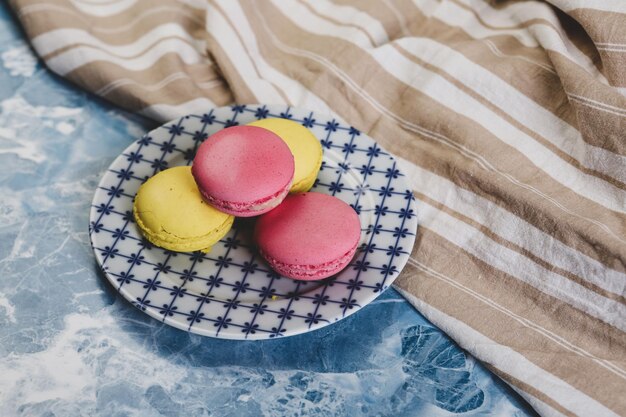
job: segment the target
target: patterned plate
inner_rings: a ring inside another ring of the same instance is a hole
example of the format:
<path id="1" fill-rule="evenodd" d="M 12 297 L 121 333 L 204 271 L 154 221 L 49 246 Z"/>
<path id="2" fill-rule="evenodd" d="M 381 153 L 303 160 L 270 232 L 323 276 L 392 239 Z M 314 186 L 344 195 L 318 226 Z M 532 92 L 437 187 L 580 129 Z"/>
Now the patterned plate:
<path id="1" fill-rule="evenodd" d="M 159 127 L 128 147 L 112 164 L 103 177 L 95 194 L 90 214 L 90 238 L 98 262 L 107 278 L 124 297 L 150 316 L 181 329 L 208 336 L 232 339 L 265 339 L 308 332 L 347 317 L 372 301 L 393 282 L 406 263 L 414 242 L 417 225 L 413 196 L 393 157 L 384 151 L 368 136 L 327 116 L 300 109 L 280 106 L 250 106 L 221 107 L 202 115 L 190 115 Z M 290 118 L 309 128 L 321 141 L 324 151 L 322 168 L 313 190 L 333 195 L 352 205 L 359 213 L 362 229 L 360 248 L 350 265 L 336 276 L 320 281 L 294 281 L 274 273 L 257 253 L 251 239 L 252 219 L 238 219 L 229 234 L 208 253 L 174 253 L 151 245 L 143 239 L 132 218 L 132 200 L 140 184 L 160 170 L 191 163 L 196 149 L 209 136 L 226 127 L 246 123 L 266 117 Z"/>

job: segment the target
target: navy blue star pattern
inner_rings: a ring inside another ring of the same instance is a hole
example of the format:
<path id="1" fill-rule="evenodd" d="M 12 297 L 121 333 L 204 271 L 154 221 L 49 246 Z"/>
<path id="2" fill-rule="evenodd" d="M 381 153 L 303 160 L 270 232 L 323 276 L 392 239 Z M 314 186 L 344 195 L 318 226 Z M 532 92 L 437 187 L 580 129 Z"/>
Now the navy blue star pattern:
<path id="1" fill-rule="evenodd" d="M 368 304 L 391 284 L 407 261 L 416 235 L 417 219 L 413 196 L 396 161 L 371 139 L 357 129 L 332 118 L 306 110 L 265 105 L 238 105 L 232 107 L 213 109 L 199 115 L 190 115 L 156 129 L 135 142 L 114 162 L 103 178 L 95 195 L 90 216 L 89 232 L 98 262 L 106 276 L 122 295 L 137 308 L 158 319 L 182 329 L 204 335 L 237 339 L 260 339 L 282 337 L 325 326 L 351 314 Z M 220 129 L 270 117 L 288 118 L 310 129 L 320 139 L 324 152 L 323 166 L 312 191 L 334 195 L 351 205 L 359 215 L 362 226 L 362 236 L 357 253 L 346 269 L 336 276 L 319 282 L 295 281 L 276 275 L 257 253 L 244 224 L 238 221 L 231 231 L 207 253 L 199 252 L 180 254 L 154 247 L 141 236 L 132 218 L 132 202 L 139 185 L 162 169 L 191 163 L 199 145 Z"/>

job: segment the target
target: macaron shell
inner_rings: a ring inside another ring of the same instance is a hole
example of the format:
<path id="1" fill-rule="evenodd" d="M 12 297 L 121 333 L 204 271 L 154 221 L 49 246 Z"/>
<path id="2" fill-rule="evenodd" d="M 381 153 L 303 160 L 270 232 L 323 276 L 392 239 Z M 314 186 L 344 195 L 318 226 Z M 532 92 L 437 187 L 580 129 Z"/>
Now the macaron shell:
<path id="1" fill-rule="evenodd" d="M 260 217 L 255 228 L 255 238 L 262 253 L 270 263 L 312 270 L 335 264 L 345 257 L 353 255 L 360 238 L 361 228 L 358 215 L 348 204 L 334 197 L 323 194 L 310 192 L 302 194 L 290 195 L 275 209 Z"/>
<path id="2" fill-rule="evenodd" d="M 135 198 L 133 209 L 135 220 L 146 238 L 153 243 L 164 248 L 177 251 L 183 251 L 206 250 L 224 236 L 230 229 L 234 220 L 233 216 L 219 211 L 212 207 L 204 201 L 191 174 L 191 168 L 187 166 L 172 168 L 162 171 L 145 182 L 139 189 Z"/>
<path id="3" fill-rule="evenodd" d="M 249 124 L 248 126 L 254 126 L 263 128 L 271 131 L 285 141 L 294 156 L 295 164 L 295 168 L 293 184 L 290 191 L 292 193 L 299 193 L 309 191 L 313 185 L 320 169 L 323 153 L 321 145 L 318 139 L 313 135 L 311 131 L 302 125 L 291 120 L 278 118 L 268 118 L 259 120 Z"/>
<path id="4" fill-rule="evenodd" d="M 209 137 L 198 149 L 193 165 L 192 172 L 197 184 L 203 195 L 211 197 L 214 201 L 233 206 L 260 205 L 280 195 L 285 188 L 290 186 L 294 172 L 294 160 L 290 150 L 283 140 L 268 130 L 251 126 L 235 126 L 223 130 Z"/>

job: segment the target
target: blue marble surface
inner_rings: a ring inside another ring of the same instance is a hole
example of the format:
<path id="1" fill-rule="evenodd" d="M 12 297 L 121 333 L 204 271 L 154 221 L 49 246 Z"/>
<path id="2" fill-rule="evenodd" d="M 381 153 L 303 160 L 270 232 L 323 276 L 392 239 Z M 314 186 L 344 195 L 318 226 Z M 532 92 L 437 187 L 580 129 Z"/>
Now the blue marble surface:
<path id="1" fill-rule="evenodd" d="M 118 296 L 98 271 L 89 243 L 87 229 L 89 206 L 98 180 L 109 164 L 132 140 L 154 127 L 154 123 L 120 111 L 48 73 L 35 59 L 6 5 L 0 6 L 0 234 L 0 416 L 287 416 L 436 416 L 465 415 L 527 416 L 535 414 L 516 394 L 428 322 L 392 289 L 355 315 L 336 324 L 308 334 L 277 340 L 257 342 L 218 340 L 185 333 L 149 318 Z"/>

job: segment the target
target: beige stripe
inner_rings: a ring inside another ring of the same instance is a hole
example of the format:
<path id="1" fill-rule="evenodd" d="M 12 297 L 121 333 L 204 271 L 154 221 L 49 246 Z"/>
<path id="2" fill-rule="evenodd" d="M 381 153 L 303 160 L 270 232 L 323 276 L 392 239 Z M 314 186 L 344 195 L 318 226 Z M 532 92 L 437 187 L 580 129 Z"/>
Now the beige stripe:
<path id="1" fill-rule="evenodd" d="M 462 163 L 463 157 L 449 148 L 441 147 L 435 137 L 420 135 L 421 141 L 416 141 L 411 133 L 403 130 L 398 130 L 396 124 L 391 120 L 380 118 L 369 133 L 393 153 L 404 156 L 412 162 L 440 176 L 448 179 L 457 186 L 472 192 L 508 211 L 569 246 L 619 272 L 626 273 L 626 246 L 619 241 L 612 239 L 600 229 L 592 228 L 586 219 L 575 216 L 567 215 L 551 204 L 547 204 L 535 194 L 524 190 L 519 191 L 510 189 L 506 182 L 494 178 L 474 165 Z M 624 222 L 613 214 L 605 212 L 600 218 L 604 221 L 612 219 L 611 224 L 619 225 Z M 424 117 L 433 117 L 434 112 Z M 444 117 L 435 119 L 443 122 Z M 426 108 L 422 103 L 419 108 Z"/>
<path id="2" fill-rule="evenodd" d="M 569 279 L 586 288 L 593 291 L 602 296 L 626 305 L 626 297 L 622 294 L 613 293 L 602 288 L 577 275 L 556 266 L 540 258 L 529 251 L 501 237 L 492 231 L 487 227 L 482 225 L 468 217 L 430 198 L 419 191 L 414 191 L 419 200 L 427 202 L 430 205 L 470 225 L 499 244 L 517 252 L 528 258 L 547 269 Z"/>
<path id="3" fill-rule="evenodd" d="M 626 49 L 618 49 L 612 46 L 607 46 L 606 49 L 599 50 L 602 57 L 602 61 L 607 75 L 610 80 L 612 85 L 623 87 L 626 87 L 626 71 L 623 69 L 626 68 Z M 624 22 L 625 26 L 626 22 Z"/>
<path id="4" fill-rule="evenodd" d="M 181 72 L 188 75 L 188 77 L 196 83 L 205 83 L 221 78 L 214 66 L 201 63 L 188 65 L 181 62 L 176 54 L 164 54 L 151 68 L 141 71 L 129 71 L 110 62 L 106 61 L 91 62 L 71 72 L 68 76 L 72 79 L 77 79 L 85 82 L 84 86 L 91 91 L 98 91 L 109 86 L 111 82 L 126 78 L 131 79 L 133 84 L 152 85 L 159 83 L 169 75 Z M 94 72 L 101 75 L 98 77 L 93 77 Z"/>
<path id="5" fill-rule="evenodd" d="M 418 37 L 425 36 L 445 44 L 461 53 L 474 62 L 484 67 L 495 75 L 506 81 L 518 90 L 568 123 L 575 126 L 576 122 L 575 114 L 566 108 L 567 99 L 560 84 L 560 81 L 544 49 L 540 47 L 528 47 L 521 44 L 515 37 L 508 35 L 493 36 L 483 40 L 475 39 L 465 32 L 456 27 L 451 26 L 435 18 L 428 18 L 408 0 L 397 3 L 403 6 L 404 13 L 409 13 L 422 24 L 413 26 L 412 35 Z M 506 59 L 506 55 L 518 58 Z M 544 74 L 538 77 L 537 72 Z"/>
<path id="6" fill-rule="evenodd" d="M 460 341 L 460 346 L 470 351 L 480 360 L 506 370 L 512 375 L 530 384 L 548 395 L 554 400 L 578 416 L 598 415 L 618 417 L 617 415 L 599 402 L 562 380 L 531 362 L 525 357 L 508 346 L 500 344 L 481 333 L 464 322 L 436 308 L 403 289 L 396 287 L 402 295 L 421 311 L 426 317 L 455 339 Z M 559 417 L 556 411 L 539 400 L 523 391 L 517 390 L 542 416 Z M 409 269 L 414 270 L 410 265 Z"/>
<path id="7" fill-rule="evenodd" d="M 207 35 L 208 40 L 207 41 L 208 48 L 211 52 L 223 75 L 228 85 L 231 89 L 235 103 L 257 103 L 258 101 L 256 97 L 248 87 L 246 83 L 241 77 L 236 68 L 229 59 L 227 54 L 223 51 L 221 44 L 212 35 Z"/>
<path id="8" fill-rule="evenodd" d="M 488 108 L 528 135 L 535 139 L 562 159 L 586 174 L 594 176 L 608 182 L 622 190 L 626 189 L 626 184 L 614 177 L 593 169 L 588 168 L 576 159 L 569 155 L 551 142 L 533 131 L 532 129 L 519 122 L 509 115 L 506 110 L 495 105 L 473 90 L 443 70 L 415 56 L 398 44 L 394 44 L 394 48 L 411 61 L 431 71 L 436 73 L 452 83 L 465 93 L 478 101 L 484 106 Z"/>
<path id="9" fill-rule="evenodd" d="M 153 90 L 148 89 L 134 85 L 127 85 L 122 89 L 115 89 L 104 96 L 115 102 L 123 102 L 127 100 L 136 100 L 140 98 L 141 102 L 131 108 L 141 109 L 147 106 L 157 104 L 164 104 L 175 105 L 189 101 L 193 99 L 204 97 L 208 98 L 216 106 L 227 105 L 230 101 L 229 91 L 222 82 L 212 88 L 201 88 L 189 78 L 184 78 L 169 82 L 165 87 Z"/>
<path id="10" fill-rule="evenodd" d="M 224 44 L 229 45 L 229 54 L 231 60 L 241 74 L 255 91 L 258 101 L 265 103 L 298 103 L 299 106 L 326 114 L 333 113 L 327 104 L 297 81 L 297 74 L 288 76 L 276 70 L 267 62 L 259 51 L 256 36 L 248 22 L 243 11 L 237 2 L 227 1 L 219 1 L 222 10 L 227 13 L 232 22 L 237 22 L 236 33 L 228 23 L 223 14 L 210 6 L 208 14 L 208 27 L 220 40 Z M 269 81 L 280 86 L 287 97 L 287 101 L 275 93 L 275 89 L 262 88 L 264 83 L 269 85 Z M 253 58 L 263 79 L 257 78 L 256 72 L 251 62 L 251 58 Z M 249 52 L 241 45 L 241 41 L 245 42 Z"/>
<path id="11" fill-rule="evenodd" d="M 479 194 L 484 195 L 491 200 L 498 200 L 516 214 L 527 218 L 539 228 L 553 233 L 554 224 L 566 221 L 562 216 L 567 213 L 568 224 L 558 229 L 556 237 L 595 258 L 606 257 L 617 270 L 623 270 L 623 262 L 605 254 L 625 252 L 619 236 L 623 236 L 624 221 L 588 201 L 583 205 L 581 199 L 548 178 L 542 178 L 537 185 L 543 192 L 523 186 L 513 194 L 510 189 L 509 178 L 500 176 L 505 180 L 496 179 L 491 173 L 479 169 L 473 164 L 459 163 L 457 152 L 472 157 L 463 148 L 459 148 L 454 142 L 444 140 L 439 136 L 431 134 L 429 138 L 447 146 L 436 151 L 438 161 L 432 169 L 437 170 L 439 175 L 450 176 L 449 172 L 439 172 L 446 166 L 457 166 L 455 182 L 467 174 L 469 181 L 462 180 L 464 188 L 479 189 Z M 476 138 L 484 138 L 490 135 L 481 133 L 481 129 L 459 117 L 386 75 L 377 64 L 349 47 L 343 46 L 342 59 L 355 80 L 364 84 L 368 81 L 367 89 L 375 91 L 392 110 L 397 103 L 412 102 L 412 107 L 402 106 L 401 113 L 407 113 L 414 123 L 407 124 L 396 116 L 391 116 L 392 122 L 381 116 L 379 108 L 369 109 L 366 99 L 342 103 L 332 90 L 319 91 L 322 98 L 330 102 L 336 102 L 336 108 L 344 118 L 367 131 L 385 124 L 389 127 L 383 132 L 373 131 L 385 146 L 402 155 L 407 153 L 407 146 L 417 146 L 410 135 L 403 141 L 390 141 L 405 133 L 398 130 L 396 123 L 400 123 L 407 130 L 417 125 L 436 126 L 444 135 L 471 142 Z M 294 58 L 276 48 L 268 47 L 263 53 L 285 73 L 292 72 L 300 65 L 293 62 Z M 339 80 L 325 68 L 320 68 L 316 61 L 308 66 L 316 69 L 310 80 L 303 80 L 304 85 L 315 86 L 321 76 L 331 85 L 344 84 L 343 80 Z M 297 32 L 287 19 L 277 20 L 281 13 L 277 12 L 267 14 L 273 28 L 280 28 L 288 39 L 297 39 Z M 336 39 L 329 41 L 322 37 L 309 37 L 302 40 L 310 49 L 335 47 L 342 42 Z M 481 151 L 496 158 L 508 155 L 510 151 L 499 151 L 491 148 Z M 256 27 L 263 45 L 272 45 L 272 39 L 267 37 L 262 27 Z M 536 171 L 521 163 L 513 164 L 520 165 L 528 178 L 536 177 Z M 609 245 L 613 250 L 600 253 L 595 245 Z M 253 10 L 248 13 L 250 21 L 260 26 L 255 19 L 259 15 Z M 589 236 L 591 245 L 581 244 L 580 233 Z M 457 138 L 459 132 L 473 132 L 472 138 Z M 509 170 L 512 162 L 507 159 L 503 162 Z M 458 152 L 444 151 L 449 145 Z M 559 202 L 548 196 L 561 195 Z M 474 159 L 479 166 L 485 158 Z M 401 96 L 389 93 L 393 91 L 402 92 Z M 422 130 L 420 134 L 428 136 L 428 131 Z M 429 158 L 421 158 L 420 166 Z M 377 88 L 370 82 L 377 79 Z M 424 149 L 415 151 L 424 156 Z M 607 240 L 607 233 L 616 239 Z M 361 63 L 351 69 L 351 63 Z M 447 162 L 443 162 L 447 156 L 453 158 Z M 571 208 L 565 207 L 560 201 L 567 203 Z M 595 224 L 599 228 L 591 227 L 589 223 Z M 476 145 L 486 147 L 485 142 Z M 524 207 L 534 207 L 530 211 Z M 578 226 L 574 230 L 572 224 Z"/>
<path id="12" fill-rule="evenodd" d="M 191 82 L 195 82 L 188 74 L 181 72 L 177 72 L 166 77 L 157 83 L 149 84 L 140 83 L 128 78 L 121 78 L 94 92 L 98 95 L 105 97 L 113 91 L 120 88 L 139 88 L 138 95 L 142 94 L 142 90 L 153 92 L 168 87 L 174 82 L 180 80 L 186 80 Z M 210 81 L 199 83 L 194 83 L 197 88 L 209 90 L 215 88 L 224 87 L 224 83 L 222 79 L 217 78 Z"/>
<path id="13" fill-rule="evenodd" d="M 503 8 L 497 9 L 487 2 L 478 3 L 467 0 L 449 0 L 459 4 L 463 4 L 465 9 L 472 13 L 481 25 L 495 30 L 504 29 L 526 29 L 538 40 L 545 36 L 540 35 L 535 29 L 543 26 L 554 32 L 565 46 L 567 53 L 572 54 L 571 59 L 581 65 L 587 65 L 580 60 L 586 58 L 595 67 L 591 67 L 596 72 L 601 71 L 601 63 L 597 52 L 588 36 L 573 19 L 566 15 L 557 15 L 555 10 L 550 8 L 550 6 L 536 2 L 523 4 L 510 4 Z M 496 21 L 497 25 L 488 25 L 487 20 Z M 546 42 L 540 42 L 544 47 Z M 579 50 L 574 52 L 573 47 Z M 508 27 L 505 22 L 509 23 Z"/>
<path id="14" fill-rule="evenodd" d="M 531 68 L 525 68 L 517 61 L 514 66 L 490 65 L 489 54 L 485 54 L 480 48 L 478 42 L 464 42 L 460 40 L 444 37 L 440 40 L 468 57 L 506 80 L 518 89 L 543 106 L 572 125 L 585 127 L 586 122 L 576 118 L 576 114 L 571 106 L 567 106 L 567 98 L 560 83 L 568 84 L 572 89 L 579 90 L 587 86 L 593 86 L 597 89 L 609 90 L 607 94 L 614 96 L 616 100 L 623 100 L 626 104 L 626 99 L 605 85 L 598 82 L 575 62 L 557 52 L 544 50 L 540 47 L 534 48 L 528 48 L 521 45 L 514 37 L 508 36 L 495 37 L 489 41 L 498 40 L 507 44 L 507 48 L 529 56 L 536 55 L 543 57 L 557 57 L 559 64 L 559 76 L 574 71 L 589 82 L 580 82 L 580 79 L 572 79 L 570 83 L 551 76 L 536 77 L 536 71 Z M 565 31 L 578 48 L 599 66 L 600 59 L 591 41 L 577 23 L 565 17 L 563 21 Z M 583 134 L 583 138 L 591 144 L 626 156 L 626 150 L 624 146 L 618 147 L 612 145 L 595 134 Z M 437 19 L 428 19 L 424 16 L 425 22 L 417 27 L 412 33 L 416 36 L 424 36 L 424 27 L 429 28 Z M 408 14 L 412 12 L 419 16 L 419 10 L 411 5 L 403 11 Z M 434 36 L 443 31 L 441 29 L 433 28 Z M 463 32 L 450 28 L 456 36 Z M 404 5 L 409 4 L 409 0 L 404 0 L 398 4 Z M 611 124 L 614 120 L 608 120 L 604 123 Z M 430 33 L 426 36 L 433 37 Z M 566 76 L 566 81 L 571 80 Z"/>
<path id="15" fill-rule="evenodd" d="M 556 76 L 545 50 L 538 48 L 530 48 L 522 45 L 512 36 L 497 36 L 487 40 L 475 40 L 464 32 L 436 19 L 430 19 L 422 14 L 420 10 L 412 5 L 406 6 L 408 2 L 401 2 L 396 4 L 402 6 L 404 14 L 410 16 L 411 21 L 416 22 L 411 27 L 413 36 L 424 36 L 445 44 L 454 49 L 501 78 L 564 121 L 574 126 L 582 126 L 584 139 L 590 144 L 626 156 L 626 148 L 621 141 L 608 140 L 597 133 L 603 130 L 593 129 L 586 129 L 587 124 L 579 120 L 573 107 L 568 104 L 568 99 L 561 85 L 561 80 Z M 390 19 L 380 11 L 386 9 L 382 7 L 376 7 L 378 3 L 360 2 L 355 6 L 379 19 Z M 585 85 L 595 85 L 608 90 L 615 100 L 625 99 L 602 84 L 576 82 L 571 85 L 578 91 Z M 568 60 L 560 60 L 562 69 L 567 71 L 574 66 L 583 73 L 585 78 L 590 77 L 575 64 Z M 611 119 L 604 122 L 610 127 L 622 122 Z M 544 70 L 542 76 L 537 74 Z"/>
<path id="16" fill-rule="evenodd" d="M 461 309 L 470 310 L 477 312 L 482 308 L 478 305 L 472 305 L 472 299 L 476 294 L 444 275 L 435 271 L 421 263 L 414 263 L 418 269 L 443 281 L 459 291 L 447 289 L 447 298 L 456 304 L 449 313 L 457 319 L 463 318 L 466 324 L 490 338 L 500 345 L 504 345 L 510 338 L 519 338 L 523 340 L 520 347 L 511 346 L 511 348 L 542 369 L 564 381 L 576 389 L 594 399 L 618 413 L 626 405 L 622 400 L 615 401 L 614 394 L 606 392 L 608 386 L 613 391 L 623 384 L 623 379 L 604 372 L 584 358 L 574 356 L 569 352 L 564 351 L 560 345 L 551 345 L 550 341 L 543 340 L 540 335 L 532 334 L 533 329 L 523 329 L 515 328 L 513 322 L 507 322 L 506 318 L 493 311 L 484 309 L 477 316 L 489 315 L 493 320 L 484 320 L 479 317 L 471 317 L 471 315 L 462 315 Z M 432 296 L 430 301 L 435 301 L 434 308 L 442 308 L 442 301 L 438 295 Z M 445 288 L 438 288 L 428 287 L 435 291 L 441 291 Z M 581 369 L 585 369 L 585 376 L 581 376 Z M 425 281 L 421 274 L 419 278 Z M 499 339 L 496 334 L 502 334 Z M 427 281 L 423 284 L 429 285 Z"/>
<path id="17" fill-rule="evenodd" d="M 421 236 L 413 252 L 419 264 L 425 264 L 434 271 L 443 271 L 447 277 L 418 273 L 408 274 L 412 279 L 401 277 L 396 283 L 433 306 L 465 322 L 486 336 L 521 353 L 531 361 L 616 410 L 626 407 L 626 399 L 616 399 L 614 393 L 605 388 L 623 386 L 624 378 L 593 361 L 591 357 L 565 349 L 559 339 L 566 340 L 568 346 L 575 346 L 588 352 L 594 357 L 613 365 L 623 373 L 626 341 L 625 334 L 572 308 L 567 304 L 546 295 L 473 257 L 454 245 L 430 231 L 426 226 L 421 227 Z M 441 253 L 454 254 L 454 263 L 450 262 L 450 257 L 441 257 Z M 495 300 L 504 310 L 491 304 L 488 300 Z M 515 319 L 515 315 L 525 317 L 522 323 Z M 585 375 L 580 375 L 579 369 L 585 369 Z M 549 334 L 558 334 L 556 339 Z M 480 294 L 478 299 L 473 294 Z M 600 380 L 604 385 L 598 386 Z"/>
<path id="18" fill-rule="evenodd" d="M 575 109 L 582 134 L 589 143 L 600 144 L 603 148 L 622 155 L 626 155 L 626 141 L 624 141 L 624 119 L 621 113 L 617 114 L 610 108 L 626 109 L 626 98 L 610 87 L 597 83 L 583 82 L 587 77 L 585 71 L 560 55 L 556 54 L 551 57 L 561 69 L 560 73 L 563 78 L 569 95 L 581 97 L 605 104 L 592 107 L 577 100 L 570 100 L 571 107 Z"/>
<path id="19" fill-rule="evenodd" d="M 461 1 L 457 0 L 445 0 L 454 3 L 458 6 L 470 12 L 482 26 L 486 27 L 493 30 L 528 29 L 530 26 L 539 24 L 547 26 L 557 31 L 561 29 L 553 24 L 553 23 L 546 19 L 541 17 L 536 17 L 517 22 L 516 24 L 506 24 L 504 23 L 496 25 L 489 23 L 480 12 Z M 405 4 L 416 4 L 408 0 L 399 0 Z M 493 5 L 486 3 L 483 4 L 487 7 L 482 7 L 482 9 L 486 9 Z M 498 10 L 507 11 L 506 7 Z"/>
<path id="20" fill-rule="evenodd" d="M 363 0 L 359 1 L 349 0 L 335 0 L 332 2 L 341 5 L 353 7 L 369 15 L 379 21 L 384 28 L 388 36 L 389 40 L 397 39 L 403 36 L 402 30 L 401 26 L 397 23 L 397 17 L 389 7 L 387 4 L 381 7 L 381 0 Z"/>
<path id="21" fill-rule="evenodd" d="M 398 9 L 393 1 L 387 0 L 381 0 L 385 6 L 392 14 L 395 18 L 398 27 L 400 27 L 402 36 L 410 36 L 410 30 L 408 26 L 414 22 L 407 17 L 409 16 L 404 16 Z"/>
<path id="22" fill-rule="evenodd" d="M 121 54 L 112 50 L 107 47 L 102 47 L 86 43 L 78 42 L 67 45 L 48 54 L 41 57 L 46 61 L 50 60 L 69 51 L 70 50 L 79 47 L 86 47 L 104 52 L 108 55 L 124 59 L 131 59 L 139 57 L 164 42 L 170 40 L 176 40 L 186 44 L 197 50 L 196 45 L 187 39 L 177 36 L 166 36 L 152 42 L 144 48 L 132 53 L 127 53 Z M 47 36 L 46 34 L 41 36 Z"/>
<path id="23" fill-rule="evenodd" d="M 176 6 L 188 10 L 192 10 L 178 1 L 166 0 L 136 0 L 131 3 L 127 3 L 128 7 L 119 13 L 112 14 L 108 13 L 97 13 L 93 14 L 80 9 L 73 0 L 12 0 L 15 10 L 23 10 L 27 14 L 32 10 L 37 10 L 38 7 L 45 4 L 69 9 L 74 11 L 82 16 L 86 19 L 95 19 L 112 22 L 116 20 L 121 21 L 127 21 L 144 10 L 151 6 L 156 7 L 164 5 Z"/>
<path id="24" fill-rule="evenodd" d="M 516 24 L 494 26 L 489 24 L 481 13 L 492 10 L 498 10 L 501 16 L 503 14 L 512 21 L 519 21 L 519 10 L 528 8 L 529 4 L 506 4 L 505 7 L 499 8 L 494 4 L 486 3 L 480 4 L 480 7 L 475 3 L 468 4 L 468 0 L 448 0 L 453 1 L 467 10 L 471 11 L 484 26 L 494 29 L 501 29 L 528 28 L 534 24 L 542 24 L 547 26 L 559 33 L 566 35 L 568 39 L 600 69 L 601 67 L 599 57 L 590 39 L 587 35 L 573 19 L 566 15 L 558 16 L 550 12 L 546 12 L 560 19 L 552 22 L 545 18 L 546 14 L 542 15 L 539 11 L 534 13 L 535 17 L 520 22 Z M 547 10 L 549 6 L 535 3 L 530 6 L 538 10 L 541 7 Z"/>
<path id="25" fill-rule="evenodd" d="M 604 70 L 612 85 L 623 87 L 626 86 L 626 73 L 624 69 L 626 65 L 626 15 L 622 14 L 584 8 L 579 8 L 568 13 L 583 25 L 585 31 L 593 40 L 597 48 L 602 59 Z"/>
<path id="26" fill-rule="evenodd" d="M 490 370 L 490 371 L 497 375 L 510 385 L 518 388 L 542 401 L 562 414 L 569 417 L 581 417 L 566 409 L 543 392 L 528 384 L 510 375 L 500 368 L 495 367 L 486 362 L 482 364 Z"/>
<path id="27" fill-rule="evenodd" d="M 140 110 L 137 114 L 156 120 L 172 120 L 191 114 L 203 114 L 216 107 L 216 105 L 207 98 L 203 97 L 173 105 L 165 104 L 157 104 L 151 105 Z"/>
<path id="28" fill-rule="evenodd" d="M 87 64 L 71 72 L 68 77 L 84 88 L 91 91 L 98 91 L 110 87 L 112 83 L 126 79 L 131 81 L 133 85 L 127 85 L 123 88 L 112 89 L 106 94 L 106 98 L 132 111 L 156 104 L 178 104 L 203 96 L 208 98 L 217 105 L 226 105 L 232 103 L 233 99 L 227 86 L 211 68 L 201 64 L 191 65 L 184 65 L 178 58 L 176 54 L 164 54 L 150 69 L 136 72 L 126 70 L 112 63 L 103 61 Z M 187 78 L 174 81 L 165 85 L 161 88 L 151 91 L 144 87 L 158 84 L 170 74 L 181 73 L 186 74 Z M 219 85 L 208 89 L 197 86 L 215 80 L 221 81 Z M 93 76 L 94 73 L 105 74 L 107 78 Z"/>
<path id="29" fill-rule="evenodd" d="M 104 42 L 114 44 L 124 44 L 131 43 L 144 33 L 148 32 L 154 28 L 166 23 L 176 23 L 187 29 L 191 37 L 199 39 L 203 37 L 204 22 L 203 17 L 178 6 L 174 7 L 165 5 L 138 12 L 138 15 L 124 15 L 116 19 L 91 18 L 66 7 L 46 4 L 39 4 L 19 9 L 23 20 L 27 20 L 33 29 L 28 33 L 32 37 L 60 28 L 75 28 L 87 30 Z"/>
<path id="30" fill-rule="evenodd" d="M 485 263 L 506 273 L 548 295 L 569 304 L 573 307 L 590 316 L 603 321 L 626 333 L 626 309 L 624 305 L 603 297 L 568 279 L 542 267 L 528 258 L 499 244 L 465 223 L 430 205 L 422 200 L 417 213 L 419 223 L 425 225 L 449 241 L 462 248 L 473 256 L 480 259 Z"/>
<path id="31" fill-rule="evenodd" d="M 325 16 L 316 11 L 310 4 L 303 0 L 298 0 L 302 5 L 308 9 L 311 13 L 323 18 L 325 18 L 340 26 L 349 27 L 361 32 L 364 36 L 368 38 L 372 46 L 376 45 L 377 43 L 370 34 L 357 25 L 355 24 L 344 23 L 334 18 Z"/>
<path id="32" fill-rule="evenodd" d="M 241 36 L 237 29 L 237 25 L 233 23 L 233 22 L 217 3 L 212 1 L 212 4 L 226 20 L 233 30 L 241 44 L 242 45 L 251 61 L 255 71 L 258 78 L 263 78 L 261 75 L 257 65 L 254 58 L 250 52 L 249 48 L 241 37 Z M 274 83 L 268 80 L 268 83 L 272 85 L 276 91 L 280 96 L 283 100 L 285 104 L 290 102 L 282 88 Z"/>
<path id="33" fill-rule="evenodd" d="M 618 294 L 625 294 L 626 274 L 608 268 L 603 264 L 565 245 L 550 234 L 543 232 L 519 217 L 505 210 L 501 207 L 470 191 L 458 187 L 451 181 L 435 174 L 405 159 L 398 157 L 399 164 L 408 181 L 409 186 L 457 213 L 469 218 L 477 224 L 516 246 L 527 251 L 550 267 L 545 266 L 546 275 L 551 275 L 553 266 L 558 270 L 562 270 L 587 281 L 609 293 Z M 455 222 L 454 218 L 441 213 L 449 221 Z M 425 214 L 424 208 L 418 213 L 419 217 Z M 519 265 L 520 261 L 514 261 L 512 265 Z M 516 256 L 517 259 L 525 260 L 523 256 Z M 503 247 L 503 251 L 514 254 Z M 484 246 L 491 240 L 486 239 Z M 466 226 L 465 230 L 472 230 Z"/>
<path id="34" fill-rule="evenodd" d="M 48 3 L 56 5 L 61 5 L 68 6 L 86 16 L 103 17 L 109 17 L 120 16 L 126 13 L 132 13 L 134 7 L 136 7 L 140 0 L 122 0 L 114 1 L 109 4 L 104 4 L 90 3 L 78 0 L 49 0 Z M 13 4 L 21 6 L 28 6 L 42 3 L 39 1 L 15 0 Z"/>

